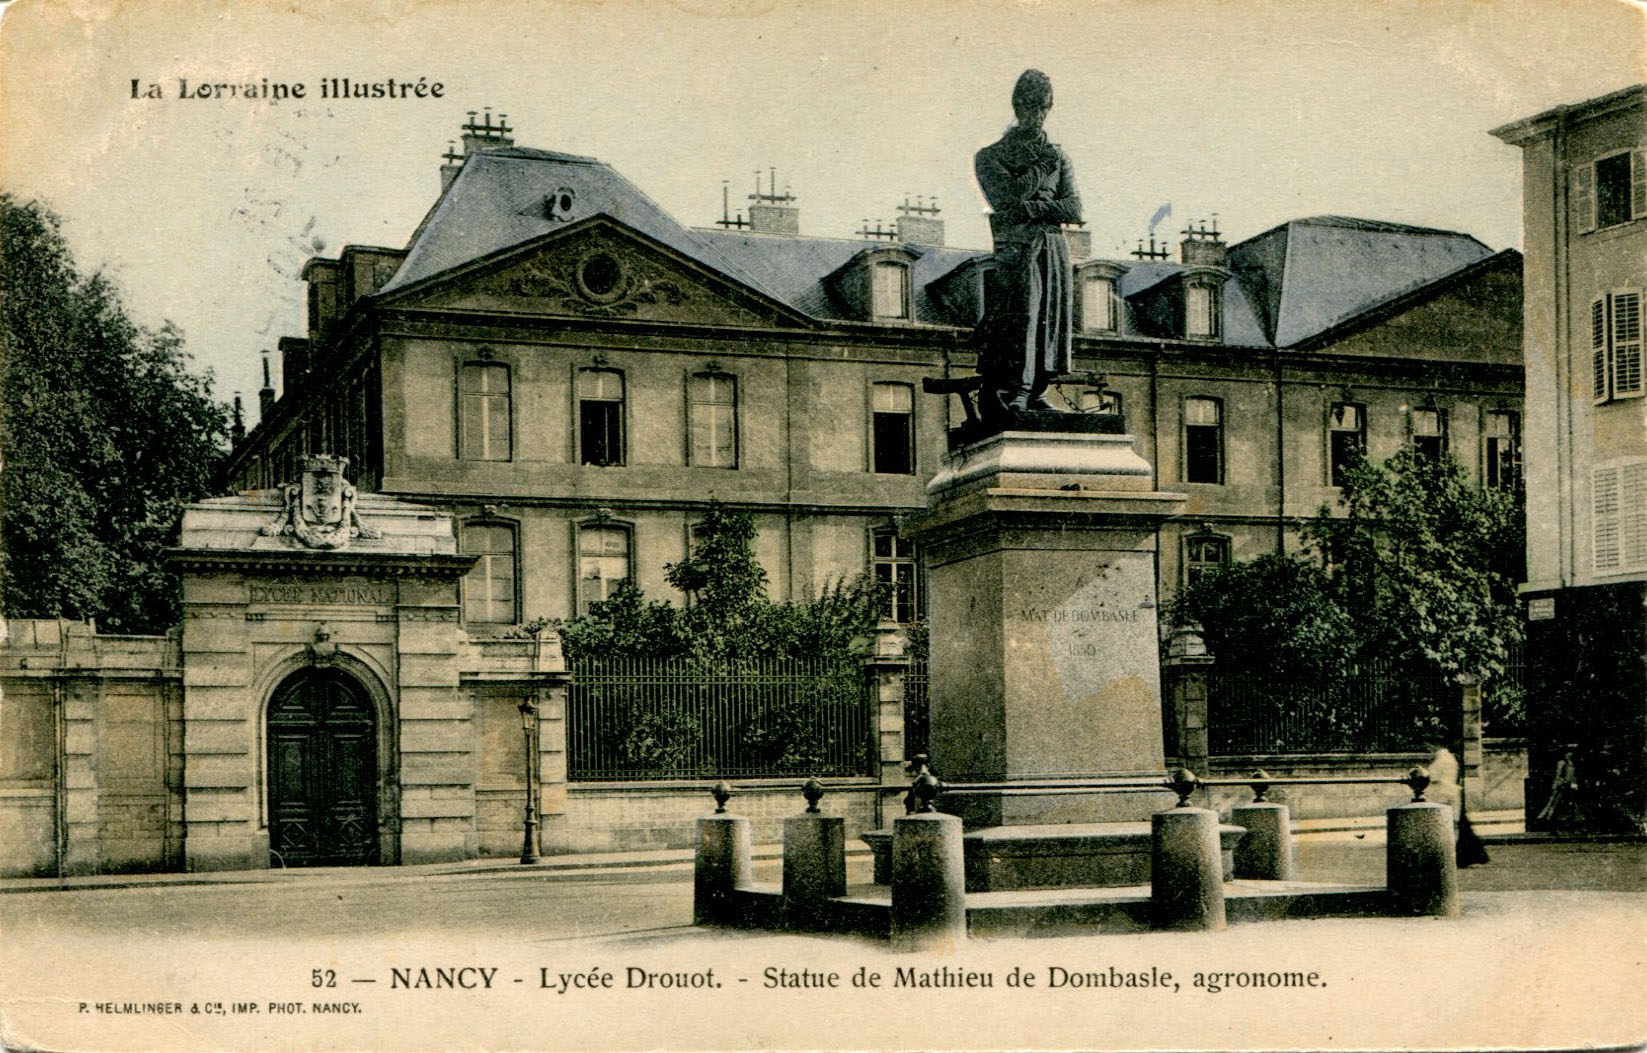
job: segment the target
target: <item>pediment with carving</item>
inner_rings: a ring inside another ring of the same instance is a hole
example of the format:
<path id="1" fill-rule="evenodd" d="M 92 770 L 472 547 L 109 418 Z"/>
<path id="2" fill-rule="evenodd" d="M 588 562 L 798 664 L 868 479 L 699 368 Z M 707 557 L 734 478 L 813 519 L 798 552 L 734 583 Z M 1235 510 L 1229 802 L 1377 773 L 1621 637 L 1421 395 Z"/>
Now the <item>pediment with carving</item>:
<path id="1" fill-rule="evenodd" d="M 414 300 L 419 306 L 548 314 L 600 319 L 618 319 L 753 327 L 792 324 L 756 295 L 639 241 L 608 230 L 598 230 L 552 242 L 440 283 Z"/>

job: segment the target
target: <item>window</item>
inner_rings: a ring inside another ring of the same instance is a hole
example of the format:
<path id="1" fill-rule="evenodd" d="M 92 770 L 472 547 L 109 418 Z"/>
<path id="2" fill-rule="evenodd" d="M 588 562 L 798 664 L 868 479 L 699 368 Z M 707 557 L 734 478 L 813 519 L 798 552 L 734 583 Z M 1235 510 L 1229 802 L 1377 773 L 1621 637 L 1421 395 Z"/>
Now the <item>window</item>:
<path id="1" fill-rule="evenodd" d="M 623 422 L 624 412 L 624 377 L 619 371 L 602 369 L 586 369 L 578 371 L 577 390 L 579 404 L 579 437 L 581 462 L 588 465 L 615 466 L 624 464 Z"/>
<path id="2" fill-rule="evenodd" d="M 737 378 L 725 374 L 706 373 L 693 375 L 690 379 L 690 463 L 694 466 L 728 468 L 737 468 Z"/>
<path id="3" fill-rule="evenodd" d="M 511 382 L 509 368 L 502 364 L 470 363 L 460 366 L 460 457 L 465 460 L 509 460 L 511 456 Z"/>
<path id="4" fill-rule="evenodd" d="M 1576 166 L 1572 172 L 1573 188 L 1572 198 L 1580 232 L 1588 232 L 1622 224 L 1647 215 L 1647 151 L 1637 150 L 1613 154 Z"/>
<path id="5" fill-rule="evenodd" d="M 1593 398 L 1598 402 L 1643 395 L 1641 295 L 1639 291 L 1622 291 L 1599 297 L 1591 304 L 1591 326 Z"/>
<path id="6" fill-rule="evenodd" d="M 1184 480 L 1191 483 L 1223 483 L 1223 470 L 1221 404 L 1219 400 L 1210 398 L 1187 398 L 1184 404 Z"/>
<path id="7" fill-rule="evenodd" d="M 1186 285 L 1185 291 L 1185 336 L 1189 338 L 1210 339 L 1218 337 L 1220 333 L 1220 318 L 1219 291 L 1216 286 L 1201 281 Z"/>
<path id="8" fill-rule="evenodd" d="M 1647 568 L 1647 461 L 1632 461 L 1600 466 L 1593 469 L 1592 513 L 1593 527 L 1593 545 L 1592 560 L 1595 574 L 1608 574 Z"/>
<path id="9" fill-rule="evenodd" d="M 1080 329 L 1089 332 L 1114 332 L 1119 328 L 1115 284 L 1112 278 L 1098 274 L 1087 273 L 1081 282 L 1080 319 Z"/>
<path id="10" fill-rule="evenodd" d="M 873 444 L 873 471 L 878 474 L 914 474 L 913 424 L 913 390 L 910 385 L 899 383 L 875 383 L 872 390 Z"/>
<path id="11" fill-rule="evenodd" d="M 872 266 L 872 312 L 874 317 L 882 319 L 905 319 L 909 318 L 907 288 L 909 268 L 903 263 L 880 262 Z"/>
<path id="12" fill-rule="evenodd" d="M 1329 447 L 1328 451 L 1329 485 L 1336 487 L 1343 487 L 1349 466 L 1366 454 L 1366 430 L 1365 407 L 1350 403 L 1336 403 L 1331 407 L 1328 417 Z"/>
<path id="13" fill-rule="evenodd" d="M 901 538 L 895 529 L 876 530 L 872 538 L 872 571 L 875 582 L 885 586 L 887 591 L 882 610 L 882 616 L 897 623 L 907 623 L 920 617 L 920 601 L 917 562 L 913 543 Z"/>
<path id="14" fill-rule="evenodd" d="M 1520 433 L 1519 414 L 1508 411 L 1488 411 L 1483 424 L 1483 483 L 1489 487 L 1512 489 L 1518 484 L 1520 471 Z"/>
<path id="15" fill-rule="evenodd" d="M 1197 534 L 1185 538 L 1185 585 L 1193 585 L 1201 577 L 1213 569 L 1228 564 L 1230 556 L 1230 539 L 1224 536 L 1213 534 Z"/>
<path id="16" fill-rule="evenodd" d="M 1446 411 L 1438 409 L 1415 409 L 1410 412 L 1410 427 L 1413 447 L 1422 458 L 1439 459 L 1448 451 Z"/>
<path id="17" fill-rule="evenodd" d="M 588 614 L 594 604 L 610 598 L 621 583 L 630 577 L 631 557 L 630 530 L 626 526 L 603 524 L 581 525 L 578 531 L 578 614 Z"/>
<path id="18" fill-rule="evenodd" d="M 465 577 L 462 588 L 464 620 L 469 626 L 517 624 L 516 558 L 515 531 L 511 525 L 496 523 L 466 523 L 460 528 L 463 553 L 480 556 L 478 562 Z"/>

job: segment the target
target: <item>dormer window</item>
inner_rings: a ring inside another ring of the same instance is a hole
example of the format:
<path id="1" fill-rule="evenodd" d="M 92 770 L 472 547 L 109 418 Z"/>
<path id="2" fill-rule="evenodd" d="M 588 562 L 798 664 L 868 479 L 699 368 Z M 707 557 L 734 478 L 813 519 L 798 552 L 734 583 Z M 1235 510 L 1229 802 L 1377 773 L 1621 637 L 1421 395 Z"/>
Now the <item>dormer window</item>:
<path id="1" fill-rule="evenodd" d="M 1221 281 L 1202 277 L 1186 278 L 1184 302 L 1185 306 L 1184 335 L 1190 339 L 1216 339 L 1220 335 L 1221 301 Z"/>
<path id="2" fill-rule="evenodd" d="M 825 284 L 847 309 L 849 316 L 867 321 L 890 322 L 908 322 L 915 319 L 911 271 L 918 254 L 901 245 L 872 246 L 859 252 L 825 279 Z"/>
<path id="3" fill-rule="evenodd" d="M 1077 316 L 1079 329 L 1084 333 L 1112 334 L 1120 330 L 1121 305 L 1117 284 L 1124 267 L 1102 261 L 1093 261 L 1077 266 Z"/>
<path id="4" fill-rule="evenodd" d="M 908 302 L 909 266 L 901 262 L 884 261 L 873 264 L 873 316 L 877 319 L 908 320 Z"/>

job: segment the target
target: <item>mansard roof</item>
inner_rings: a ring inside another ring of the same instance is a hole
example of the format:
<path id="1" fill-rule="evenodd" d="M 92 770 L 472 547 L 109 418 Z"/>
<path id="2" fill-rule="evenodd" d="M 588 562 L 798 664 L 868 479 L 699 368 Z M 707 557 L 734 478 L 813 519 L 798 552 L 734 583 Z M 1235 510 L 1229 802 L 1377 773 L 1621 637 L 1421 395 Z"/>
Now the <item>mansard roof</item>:
<path id="1" fill-rule="evenodd" d="M 840 299 L 827 279 L 858 254 L 888 242 L 697 229 L 684 226 L 608 165 L 593 158 L 518 147 L 486 149 L 472 154 L 411 238 L 405 262 L 380 292 L 389 293 L 547 234 L 577 220 L 603 214 L 803 314 L 822 321 L 862 321 L 862 315 Z M 1464 233 L 1383 221 L 1326 215 L 1292 220 L 1230 247 L 1222 304 L 1221 342 L 1232 347 L 1290 347 L 1373 314 L 1380 306 L 1404 300 L 1494 255 L 1483 243 Z M 989 258 L 985 250 L 901 244 L 915 256 L 912 272 L 916 324 L 969 328 L 975 320 L 953 316 L 930 288 L 965 264 Z M 1125 304 L 1120 337 L 1159 338 L 1167 334 L 1152 331 L 1142 310 L 1190 268 L 1167 260 L 1113 260 L 1125 269 L 1117 286 Z M 553 217 L 544 203 L 566 188 L 574 194 L 570 211 Z"/>
<path id="2" fill-rule="evenodd" d="M 1292 220 L 1231 247 L 1228 264 L 1253 294 L 1269 343 L 1286 348 L 1491 256 L 1493 252 L 1472 236 L 1451 231 L 1331 215 Z"/>

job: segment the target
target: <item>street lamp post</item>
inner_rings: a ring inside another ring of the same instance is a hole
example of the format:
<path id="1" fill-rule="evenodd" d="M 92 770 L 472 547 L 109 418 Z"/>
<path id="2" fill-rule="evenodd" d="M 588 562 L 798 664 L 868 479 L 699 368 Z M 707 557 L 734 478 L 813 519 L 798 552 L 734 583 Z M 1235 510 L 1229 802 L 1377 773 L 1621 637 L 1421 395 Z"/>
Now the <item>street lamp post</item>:
<path id="1" fill-rule="evenodd" d="M 520 862 L 525 864 L 538 863 L 536 828 L 537 822 L 535 803 L 535 782 L 534 731 L 536 726 L 538 710 L 531 698 L 527 697 L 519 704 L 518 709 L 521 715 L 525 746 L 526 799 L 524 817 L 523 845 Z"/>

